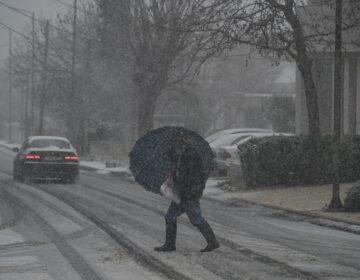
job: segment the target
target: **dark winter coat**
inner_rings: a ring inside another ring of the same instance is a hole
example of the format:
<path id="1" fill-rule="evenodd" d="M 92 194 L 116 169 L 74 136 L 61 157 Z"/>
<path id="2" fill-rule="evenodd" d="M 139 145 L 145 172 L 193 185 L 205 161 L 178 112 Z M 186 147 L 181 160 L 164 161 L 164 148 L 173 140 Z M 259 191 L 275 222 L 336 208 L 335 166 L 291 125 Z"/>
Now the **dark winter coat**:
<path id="1" fill-rule="evenodd" d="M 204 169 L 202 161 L 196 150 L 189 144 L 186 144 L 184 150 L 180 156 L 176 154 L 172 149 L 171 152 L 171 156 L 174 163 L 174 169 L 172 175 L 174 182 L 175 188 L 179 195 L 182 200 L 187 199 L 200 199 L 204 190 L 206 181 L 206 177 L 204 174 Z"/>

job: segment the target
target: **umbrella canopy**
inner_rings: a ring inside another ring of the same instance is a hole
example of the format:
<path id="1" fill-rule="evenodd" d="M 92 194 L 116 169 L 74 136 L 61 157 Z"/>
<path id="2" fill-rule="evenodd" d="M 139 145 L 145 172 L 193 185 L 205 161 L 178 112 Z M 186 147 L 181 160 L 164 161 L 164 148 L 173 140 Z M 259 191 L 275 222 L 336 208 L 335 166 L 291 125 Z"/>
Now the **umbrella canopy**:
<path id="1" fill-rule="evenodd" d="M 181 130 L 187 138 L 187 140 L 197 152 L 201 159 L 204 167 L 203 172 L 207 179 L 215 165 L 214 155 L 207 141 L 194 131 L 182 127 L 170 126 L 167 126 L 156 129 L 150 131 L 140 138 L 138 139 L 129 155 L 130 157 L 130 169 L 136 181 L 147 190 L 159 194 L 161 185 L 167 178 L 170 174 L 173 168 L 173 164 L 169 152 L 173 145 L 173 139 L 178 131 Z"/>

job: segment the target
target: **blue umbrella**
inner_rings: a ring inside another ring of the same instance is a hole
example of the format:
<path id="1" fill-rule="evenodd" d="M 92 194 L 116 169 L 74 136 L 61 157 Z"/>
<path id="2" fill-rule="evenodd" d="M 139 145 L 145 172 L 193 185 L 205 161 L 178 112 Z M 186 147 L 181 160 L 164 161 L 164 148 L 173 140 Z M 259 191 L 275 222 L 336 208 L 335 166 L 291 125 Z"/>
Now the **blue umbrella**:
<path id="1" fill-rule="evenodd" d="M 170 126 L 165 126 L 148 132 L 143 136 L 137 140 L 132 150 L 129 155 L 130 159 L 130 169 L 136 181 L 147 190 L 155 193 L 160 194 L 160 188 L 162 184 L 168 177 L 173 169 L 173 164 L 169 152 L 173 144 L 173 139 L 178 131 L 181 130 L 184 134 L 189 142 L 198 153 L 202 161 L 204 169 L 203 172 L 207 179 L 215 165 L 214 155 L 207 141 L 194 131 L 182 127 Z"/>

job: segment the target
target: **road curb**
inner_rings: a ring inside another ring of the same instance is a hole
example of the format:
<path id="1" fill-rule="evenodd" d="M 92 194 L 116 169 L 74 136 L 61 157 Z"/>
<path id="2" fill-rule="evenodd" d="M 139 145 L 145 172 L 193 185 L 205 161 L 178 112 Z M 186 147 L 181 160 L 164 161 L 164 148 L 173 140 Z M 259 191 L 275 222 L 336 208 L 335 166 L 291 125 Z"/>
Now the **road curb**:
<path id="1" fill-rule="evenodd" d="M 264 203 L 260 203 L 245 199 L 239 199 L 239 201 L 242 201 L 248 203 L 254 204 L 265 207 L 270 208 L 272 208 L 276 210 L 280 210 L 294 213 L 295 214 L 299 215 L 312 216 L 310 217 L 325 219 L 330 220 L 335 222 L 339 222 L 360 226 L 360 222 L 357 222 L 346 219 L 341 219 L 337 218 L 329 217 L 325 215 L 312 213 L 313 212 L 297 210 L 279 206 L 272 205 Z"/>
<path id="2" fill-rule="evenodd" d="M 260 203 L 245 199 L 241 199 L 239 198 L 232 202 L 233 204 L 237 202 L 241 202 L 250 204 L 264 207 L 276 210 L 280 210 L 286 212 L 287 214 L 301 216 L 305 218 L 307 222 L 318 225 L 324 227 L 335 229 L 355 234 L 360 235 L 360 223 L 353 221 L 345 219 L 341 219 L 332 217 L 329 217 L 325 215 L 313 213 L 308 211 L 304 211 L 296 210 L 279 206 L 271 205 L 263 203 Z M 337 223 L 342 223 L 340 224 L 333 224 L 323 223 L 326 221 Z M 359 229 L 349 228 L 347 226 L 351 227 L 352 226 L 359 227 Z"/>

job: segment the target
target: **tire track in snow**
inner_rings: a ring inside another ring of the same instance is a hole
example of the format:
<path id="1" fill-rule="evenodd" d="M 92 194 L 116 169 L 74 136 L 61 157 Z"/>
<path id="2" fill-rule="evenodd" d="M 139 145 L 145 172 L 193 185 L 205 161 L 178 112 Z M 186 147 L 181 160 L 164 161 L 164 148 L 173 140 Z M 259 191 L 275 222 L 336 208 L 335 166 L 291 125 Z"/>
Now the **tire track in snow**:
<path id="1" fill-rule="evenodd" d="M 79 205 L 75 201 L 70 198 L 65 198 L 54 193 L 50 190 L 32 183 L 28 183 L 28 186 L 38 189 L 48 194 L 49 194 L 70 206 L 85 217 L 94 223 L 98 227 L 110 236 L 117 244 L 126 249 L 127 253 L 136 261 L 155 273 L 164 275 L 167 279 L 182 280 L 192 280 L 192 279 L 175 270 L 170 266 L 169 266 L 155 258 L 139 247 L 125 236 L 118 232 L 114 228 L 100 220 L 96 216 Z M 74 267 L 74 268 L 84 280 L 102 280 L 85 261 L 64 239 L 64 237 L 59 236 L 53 228 L 39 215 L 28 206 L 20 201 L 17 197 L 7 191 L 5 191 L 9 201 L 11 201 L 21 209 L 24 211 L 29 211 L 44 229 L 44 232 L 48 233 L 56 246 L 64 256 Z M 38 199 L 43 201 L 46 205 L 50 206 L 50 203 L 42 199 L 38 198 Z M 0 171 L 2 173 L 11 176 L 9 172 Z M 80 263 L 76 263 L 76 260 L 81 260 Z"/>
<path id="2" fill-rule="evenodd" d="M 162 262 L 148 253 L 140 247 L 133 242 L 127 237 L 118 231 L 113 227 L 100 219 L 84 207 L 79 204 L 77 199 L 74 199 L 71 195 L 61 194 L 50 189 L 43 188 L 37 184 L 32 186 L 36 188 L 49 194 L 66 203 L 91 221 L 102 230 L 108 234 L 114 241 L 122 247 L 126 249 L 128 254 L 134 259 L 145 267 L 154 272 L 162 274 L 166 276 L 170 279 L 181 280 L 191 280 L 193 279 L 177 271 L 172 267 Z"/>
<path id="3" fill-rule="evenodd" d="M 229 240 L 221 237 L 217 237 L 220 243 L 229 247 L 244 255 L 264 264 L 270 264 L 283 270 L 301 277 L 305 277 L 307 279 L 321 279 L 307 272 L 297 269 L 286 264 L 270 258 L 255 252 L 249 249 Z M 126 197 L 124 197 L 118 194 L 101 189 L 95 187 L 89 184 L 81 184 L 85 187 L 101 193 L 128 203 L 137 205 L 138 206 L 156 214 L 162 216 L 164 215 L 163 211 L 160 211 L 149 206 L 145 204 L 141 203 L 136 200 Z M 192 228 L 188 224 L 180 221 L 178 222 L 189 228 Z"/>
<path id="4" fill-rule="evenodd" d="M 255 252 L 249 249 L 229 240 L 225 238 L 218 238 L 219 241 L 224 245 L 234 250 L 240 254 L 252 259 L 258 262 L 266 265 L 270 265 L 290 274 L 296 277 L 307 279 L 320 279 L 320 278 L 309 273 L 293 267 L 286 264 Z M 77 186 L 97 192 L 119 200 L 129 204 L 136 205 L 146 210 L 154 213 L 163 217 L 164 212 L 153 208 L 136 200 L 120 195 L 120 194 L 101 189 L 90 184 L 86 183 L 78 183 Z M 59 193 L 60 190 L 54 191 L 51 189 L 46 189 L 36 186 L 45 191 L 51 190 L 50 191 L 51 194 L 64 201 L 71 199 L 72 193 L 70 192 L 65 198 L 63 193 Z M 178 221 L 183 225 L 189 228 L 191 228 L 188 224 Z M 60 191 L 67 191 L 65 189 Z M 137 248 L 139 247 L 135 245 Z"/>
<path id="5" fill-rule="evenodd" d="M 69 262 L 74 269 L 79 275 L 82 279 L 87 280 L 103 280 L 89 265 L 76 250 L 71 247 L 55 230 L 52 226 L 45 221 L 39 214 L 34 211 L 24 202 L 15 195 L 11 193 L 7 190 L 4 190 L 4 195 L 5 193 L 7 199 L 15 205 L 20 208 L 33 218 L 37 223 L 42 230 L 42 231 L 52 242 L 61 253 Z"/>

